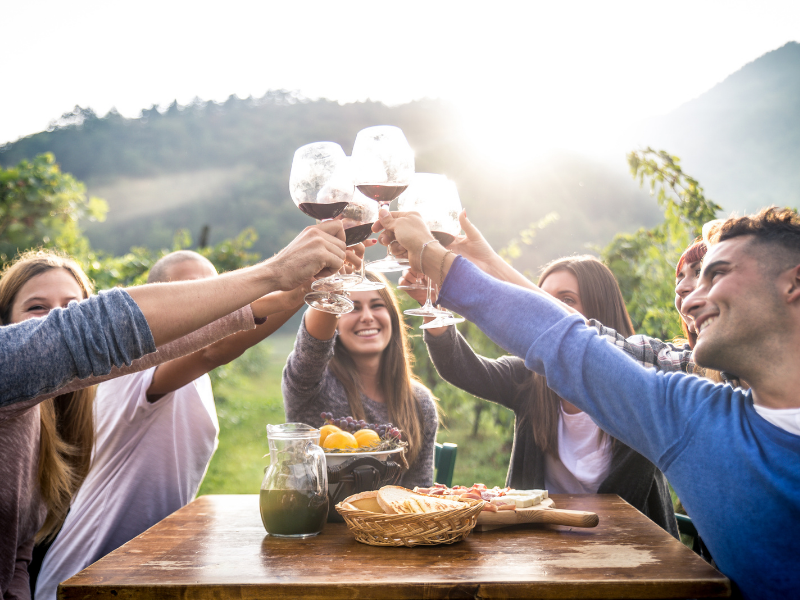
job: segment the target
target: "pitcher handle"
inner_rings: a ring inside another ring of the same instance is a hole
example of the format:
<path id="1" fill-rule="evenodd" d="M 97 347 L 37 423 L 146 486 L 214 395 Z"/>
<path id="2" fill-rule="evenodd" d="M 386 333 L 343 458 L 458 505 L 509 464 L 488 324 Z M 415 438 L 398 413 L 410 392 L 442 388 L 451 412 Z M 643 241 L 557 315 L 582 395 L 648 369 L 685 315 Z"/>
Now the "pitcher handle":
<path id="1" fill-rule="evenodd" d="M 327 494 L 328 485 L 327 478 L 327 465 L 324 451 L 320 446 L 310 442 L 306 448 L 307 453 L 313 457 L 317 473 L 317 494 Z"/>

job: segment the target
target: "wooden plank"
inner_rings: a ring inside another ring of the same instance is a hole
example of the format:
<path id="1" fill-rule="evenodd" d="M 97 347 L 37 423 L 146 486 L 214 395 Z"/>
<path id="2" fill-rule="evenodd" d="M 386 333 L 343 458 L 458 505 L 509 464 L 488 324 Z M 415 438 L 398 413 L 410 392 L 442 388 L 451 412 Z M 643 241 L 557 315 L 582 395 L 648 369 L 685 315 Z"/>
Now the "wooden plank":
<path id="1" fill-rule="evenodd" d="M 343 524 L 328 524 L 318 537 L 296 540 L 267 537 L 259 518 L 257 496 L 203 496 L 61 585 L 58 597 L 64 600 L 111 598 L 179 599 L 254 598 L 376 598 L 399 599 L 422 598 L 683 598 L 726 597 L 730 594 L 730 581 L 617 496 L 610 495 L 556 496 L 556 505 L 571 510 L 585 510 L 599 514 L 601 524 L 591 530 L 552 525 L 523 525 L 469 536 L 467 540 L 453 545 L 410 548 L 371 547 L 356 542 Z"/>
<path id="2" fill-rule="evenodd" d="M 477 520 L 475 531 L 480 532 L 489 531 L 515 525 L 534 523 L 545 523 L 578 527 L 596 527 L 599 522 L 597 514 L 591 512 L 560 509 L 556 508 L 552 499 L 548 498 L 537 505 L 528 508 L 512 510 L 505 510 L 494 512 L 482 511 Z"/>

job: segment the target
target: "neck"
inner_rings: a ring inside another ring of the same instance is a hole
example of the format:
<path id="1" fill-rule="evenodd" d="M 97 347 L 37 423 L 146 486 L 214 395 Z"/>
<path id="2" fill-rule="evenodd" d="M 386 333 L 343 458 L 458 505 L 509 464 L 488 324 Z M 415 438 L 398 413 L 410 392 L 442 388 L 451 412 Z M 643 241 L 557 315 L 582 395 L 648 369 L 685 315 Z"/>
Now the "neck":
<path id="1" fill-rule="evenodd" d="M 379 377 L 381 354 L 366 355 L 352 356 L 358 373 L 363 393 L 370 398 L 378 402 L 383 402 L 383 396 L 380 384 Z"/>
<path id="2" fill-rule="evenodd" d="M 767 347 L 758 360 L 754 360 L 748 365 L 747 372 L 740 375 L 751 387 L 755 404 L 768 408 L 777 409 L 800 408 L 800 340 L 800 335 L 791 337 L 790 343 L 773 344 Z"/>

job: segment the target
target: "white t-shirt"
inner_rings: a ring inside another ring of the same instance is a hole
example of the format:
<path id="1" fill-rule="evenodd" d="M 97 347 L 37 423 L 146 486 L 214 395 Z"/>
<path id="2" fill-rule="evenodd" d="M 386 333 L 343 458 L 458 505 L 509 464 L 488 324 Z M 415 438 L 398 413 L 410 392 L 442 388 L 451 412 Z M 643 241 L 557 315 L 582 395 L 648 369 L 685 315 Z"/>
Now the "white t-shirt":
<path id="1" fill-rule="evenodd" d="M 545 487 L 551 493 L 596 493 L 600 485 L 609 474 L 611 462 L 611 440 L 609 436 L 601 436 L 601 431 L 587 413 L 581 412 L 574 414 L 567 414 L 562 407 L 560 411 L 558 429 L 558 443 L 559 455 L 557 459 L 548 453 L 545 459 Z"/>
<path id="2" fill-rule="evenodd" d="M 97 436 L 90 473 L 74 498 L 64 526 L 46 555 L 38 578 L 35 595 L 38 600 L 55 600 L 57 585 L 143 532 L 192 500 L 196 494 L 218 442 L 219 426 L 209 376 L 205 375 L 154 403 L 147 402 L 146 392 L 151 384 L 156 367 L 105 382 L 98 386 L 94 407 Z"/>
<path id="3" fill-rule="evenodd" d="M 772 409 L 753 404 L 753 406 L 756 412 L 763 418 L 772 424 L 788 432 L 796 435 L 800 435 L 800 408 L 780 409 Z"/>

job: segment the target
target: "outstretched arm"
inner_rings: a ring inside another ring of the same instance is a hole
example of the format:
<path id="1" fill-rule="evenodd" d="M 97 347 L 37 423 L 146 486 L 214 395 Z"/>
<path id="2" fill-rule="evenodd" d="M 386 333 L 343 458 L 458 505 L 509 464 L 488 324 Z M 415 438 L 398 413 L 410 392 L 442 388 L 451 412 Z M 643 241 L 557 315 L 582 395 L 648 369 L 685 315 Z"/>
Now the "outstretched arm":
<path id="1" fill-rule="evenodd" d="M 155 402 L 163 396 L 184 386 L 199 377 L 222 365 L 226 364 L 242 355 L 246 350 L 267 338 L 291 318 L 303 304 L 303 297 L 310 288 L 310 284 L 289 292 L 274 292 L 254 302 L 251 307 L 256 318 L 268 318 L 265 323 L 258 325 L 254 329 L 228 336 L 194 353 L 165 363 L 157 368 L 147 392 L 148 402 Z"/>

